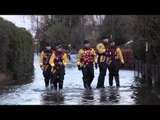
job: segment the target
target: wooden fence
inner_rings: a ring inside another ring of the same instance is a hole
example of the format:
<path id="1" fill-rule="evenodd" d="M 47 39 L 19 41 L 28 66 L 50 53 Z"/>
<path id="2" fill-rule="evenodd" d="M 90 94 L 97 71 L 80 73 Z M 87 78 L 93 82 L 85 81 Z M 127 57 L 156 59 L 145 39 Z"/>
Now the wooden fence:
<path id="1" fill-rule="evenodd" d="M 134 63 L 134 76 L 141 79 L 142 80 L 147 84 L 151 85 L 152 86 L 160 86 L 160 63 L 156 64 L 149 64 L 146 66 L 147 65 L 143 62 L 138 60 L 135 60 Z"/>

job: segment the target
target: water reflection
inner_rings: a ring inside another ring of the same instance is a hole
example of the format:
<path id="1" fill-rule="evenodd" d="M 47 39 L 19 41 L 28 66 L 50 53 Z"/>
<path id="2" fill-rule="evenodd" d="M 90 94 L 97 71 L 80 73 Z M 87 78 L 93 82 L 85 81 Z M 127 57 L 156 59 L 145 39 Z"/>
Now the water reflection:
<path id="1" fill-rule="evenodd" d="M 118 103 L 120 99 L 120 97 L 119 88 L 115 87 L 109 87 L 108 92 L 109 90 L 109 96 L 108 100 L 112 103 Z"/>
<path id="2" fill-rule="evenodd" d="M 144 87 L 137 87 L 134 89 L 133 96 L 135 100 L 136 104 L 141 105 L 160 105 L 160 101 L 158 97 L 157 93 L 154 92 L 156 91 L 151 88 L 146 86 L 142 86 Z"/>
<path id="3" fill-rule="evenodd" d="M 84 104 L 91 104 L 94 100 L 94 93 L 92 89 L 90 90 L 85 90 L 83 91 L 82 102 Z"/>
<path id="4" fill-rule="evenodd" d="M 109 100 L 107 100 L 108 98 L 107 99 L 108 96 L 108 95 L 105 89 L 101 89 L 99 95 L 100 93 L 100 102 L 105 102 Z"/>
<path id="5" fill-rule="evenodd" d="M 59 91 L 55 91 L 51 90 L 50 92 L 49 90 L 45 92 L 41 95 L 42 97 L 42 104 L 45 105 L 59 105 L 64 104 L 64 97 L 63 92 Z"/>
<path id="6" fill-rule="evenodd" d="M 102 105 L 103 104 L 118 103 L 120 99 L 120 97 L 119 88 L 113 87 L 107 87 L 109 88 L 101 89 L 99 91 L 99 101 Z"/>

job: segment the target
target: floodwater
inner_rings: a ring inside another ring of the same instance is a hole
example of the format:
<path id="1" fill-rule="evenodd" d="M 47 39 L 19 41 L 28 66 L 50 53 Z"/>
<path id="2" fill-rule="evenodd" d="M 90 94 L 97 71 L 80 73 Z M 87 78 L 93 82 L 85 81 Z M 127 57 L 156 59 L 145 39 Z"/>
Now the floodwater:
<path id="1" fill-rule="evenodd" d="M 134 71 L 126 70 L 120 70 L 119 75 L 120 73 L 120 85 L 121 85 L 118 89 L 115 85 L 115 80 L 114 82 L 114 86 L 110 87 L 108 81 L 108 72 L 107 70 L 107 74 L 105 78 L 105 88 L 103 89 L 96 89 L 97 80 L 99 72 L 99 69 L 95 70 L 95 77 L 92 83 L 92 90 L 85 90 L 83 87 L 82 78 L 82 74 L 80 70 L 79 72 L 75 64 L 76 56 L 77 55 L 73 55 L 69 64 L 67 68 L 66 67 L 66 72 L 64 82 L 63 90 L 59 91 L 55 91 L 49 88 L 47 90 L 44 86 L 44 80 L 42 74 L 42 72 L 39 66 L 39 55 L 35 55 L 34 62 L 34 69 L 35 67 L 33 79 L 28 83 L 9 85 L 11 86 L 4 86 L 5 89 L 1 90 L 0 93 L 0 104 L 3 105 L 127 105 L 156 104 L 160 104 L 159 96 L 155 94 L 152 89 L 141 85 L 138 80 L 134 80 Z"/>

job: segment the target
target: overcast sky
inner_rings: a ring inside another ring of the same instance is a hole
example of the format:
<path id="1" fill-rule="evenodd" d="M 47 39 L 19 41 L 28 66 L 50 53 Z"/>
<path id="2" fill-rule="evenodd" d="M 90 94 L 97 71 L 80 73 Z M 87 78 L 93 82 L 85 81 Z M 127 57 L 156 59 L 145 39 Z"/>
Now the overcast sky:
<path id="1" fill-rule="evenodd" d="M 32 25 L 30 20 L 29 15 L 0 15 L 0 17 L 2 17 L 7 20 L 12 22 L 13 23 L 17 26 L 19 27 L 23 27 L 26 28 L 30 33 L 31 31 L 31 33 L 33 36 L 34 38 L 35 32 L 34 33 L 31 29 L 31 25 Z M 98 24 L 100 22 L 99 19 L 98 17 L 97 19 L 95 15 L 96 22 L 97 20 Z M 103 16 L 104 18 L 104 15 L 100 15 Z"/>
<path id="2" fill-rule="evenodd" d="M 23 27 L 30 31 L 33 36 L 35 34 L 32 32 L 31 31 L 31 22 L 29 18 L 30 17 L 28 17 L 24 15 L 0 15 L 0 17 L 2 17 L 7 20 L 12 22 L 13 23 L 17 26 L 19 27 Z"/>

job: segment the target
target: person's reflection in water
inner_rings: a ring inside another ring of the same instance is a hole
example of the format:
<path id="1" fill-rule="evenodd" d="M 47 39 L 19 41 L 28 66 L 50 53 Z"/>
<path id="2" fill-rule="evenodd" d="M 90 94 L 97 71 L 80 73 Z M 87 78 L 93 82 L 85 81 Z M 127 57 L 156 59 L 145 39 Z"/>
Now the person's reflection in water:
<path id="1" fill-rule="evenodd" d="M 42 104 L 45 105 L 60 105 L 64 104 L 64 96 L 62 92 L 63 91 L 47 91 L 41 95 L 43 100 L 42 99 Z"/>
<path id="2" fill-rule="evenodd" d="M 100 92 L 100 102 L 104 102 L 109 101 L 107 99 L 108 95 L 105 89 L 101 89 Z"/>
<path id="3" fill-rule="evenodd" d="M 109 96 L 108 100 L 112 103 L 118 103 L 120 98 L 119 90 L 120 89 L 115 87 L 111 87 L 108 89 L 109 95 Z"/>
<path id="4" fill-rule="evenodd" d="M 94 93 L 92 89 L 88 89 L 90 90 L 84 90 L 82 98 L 82 103 L 85 104 L 91 104 L 94 100 Z"/>

